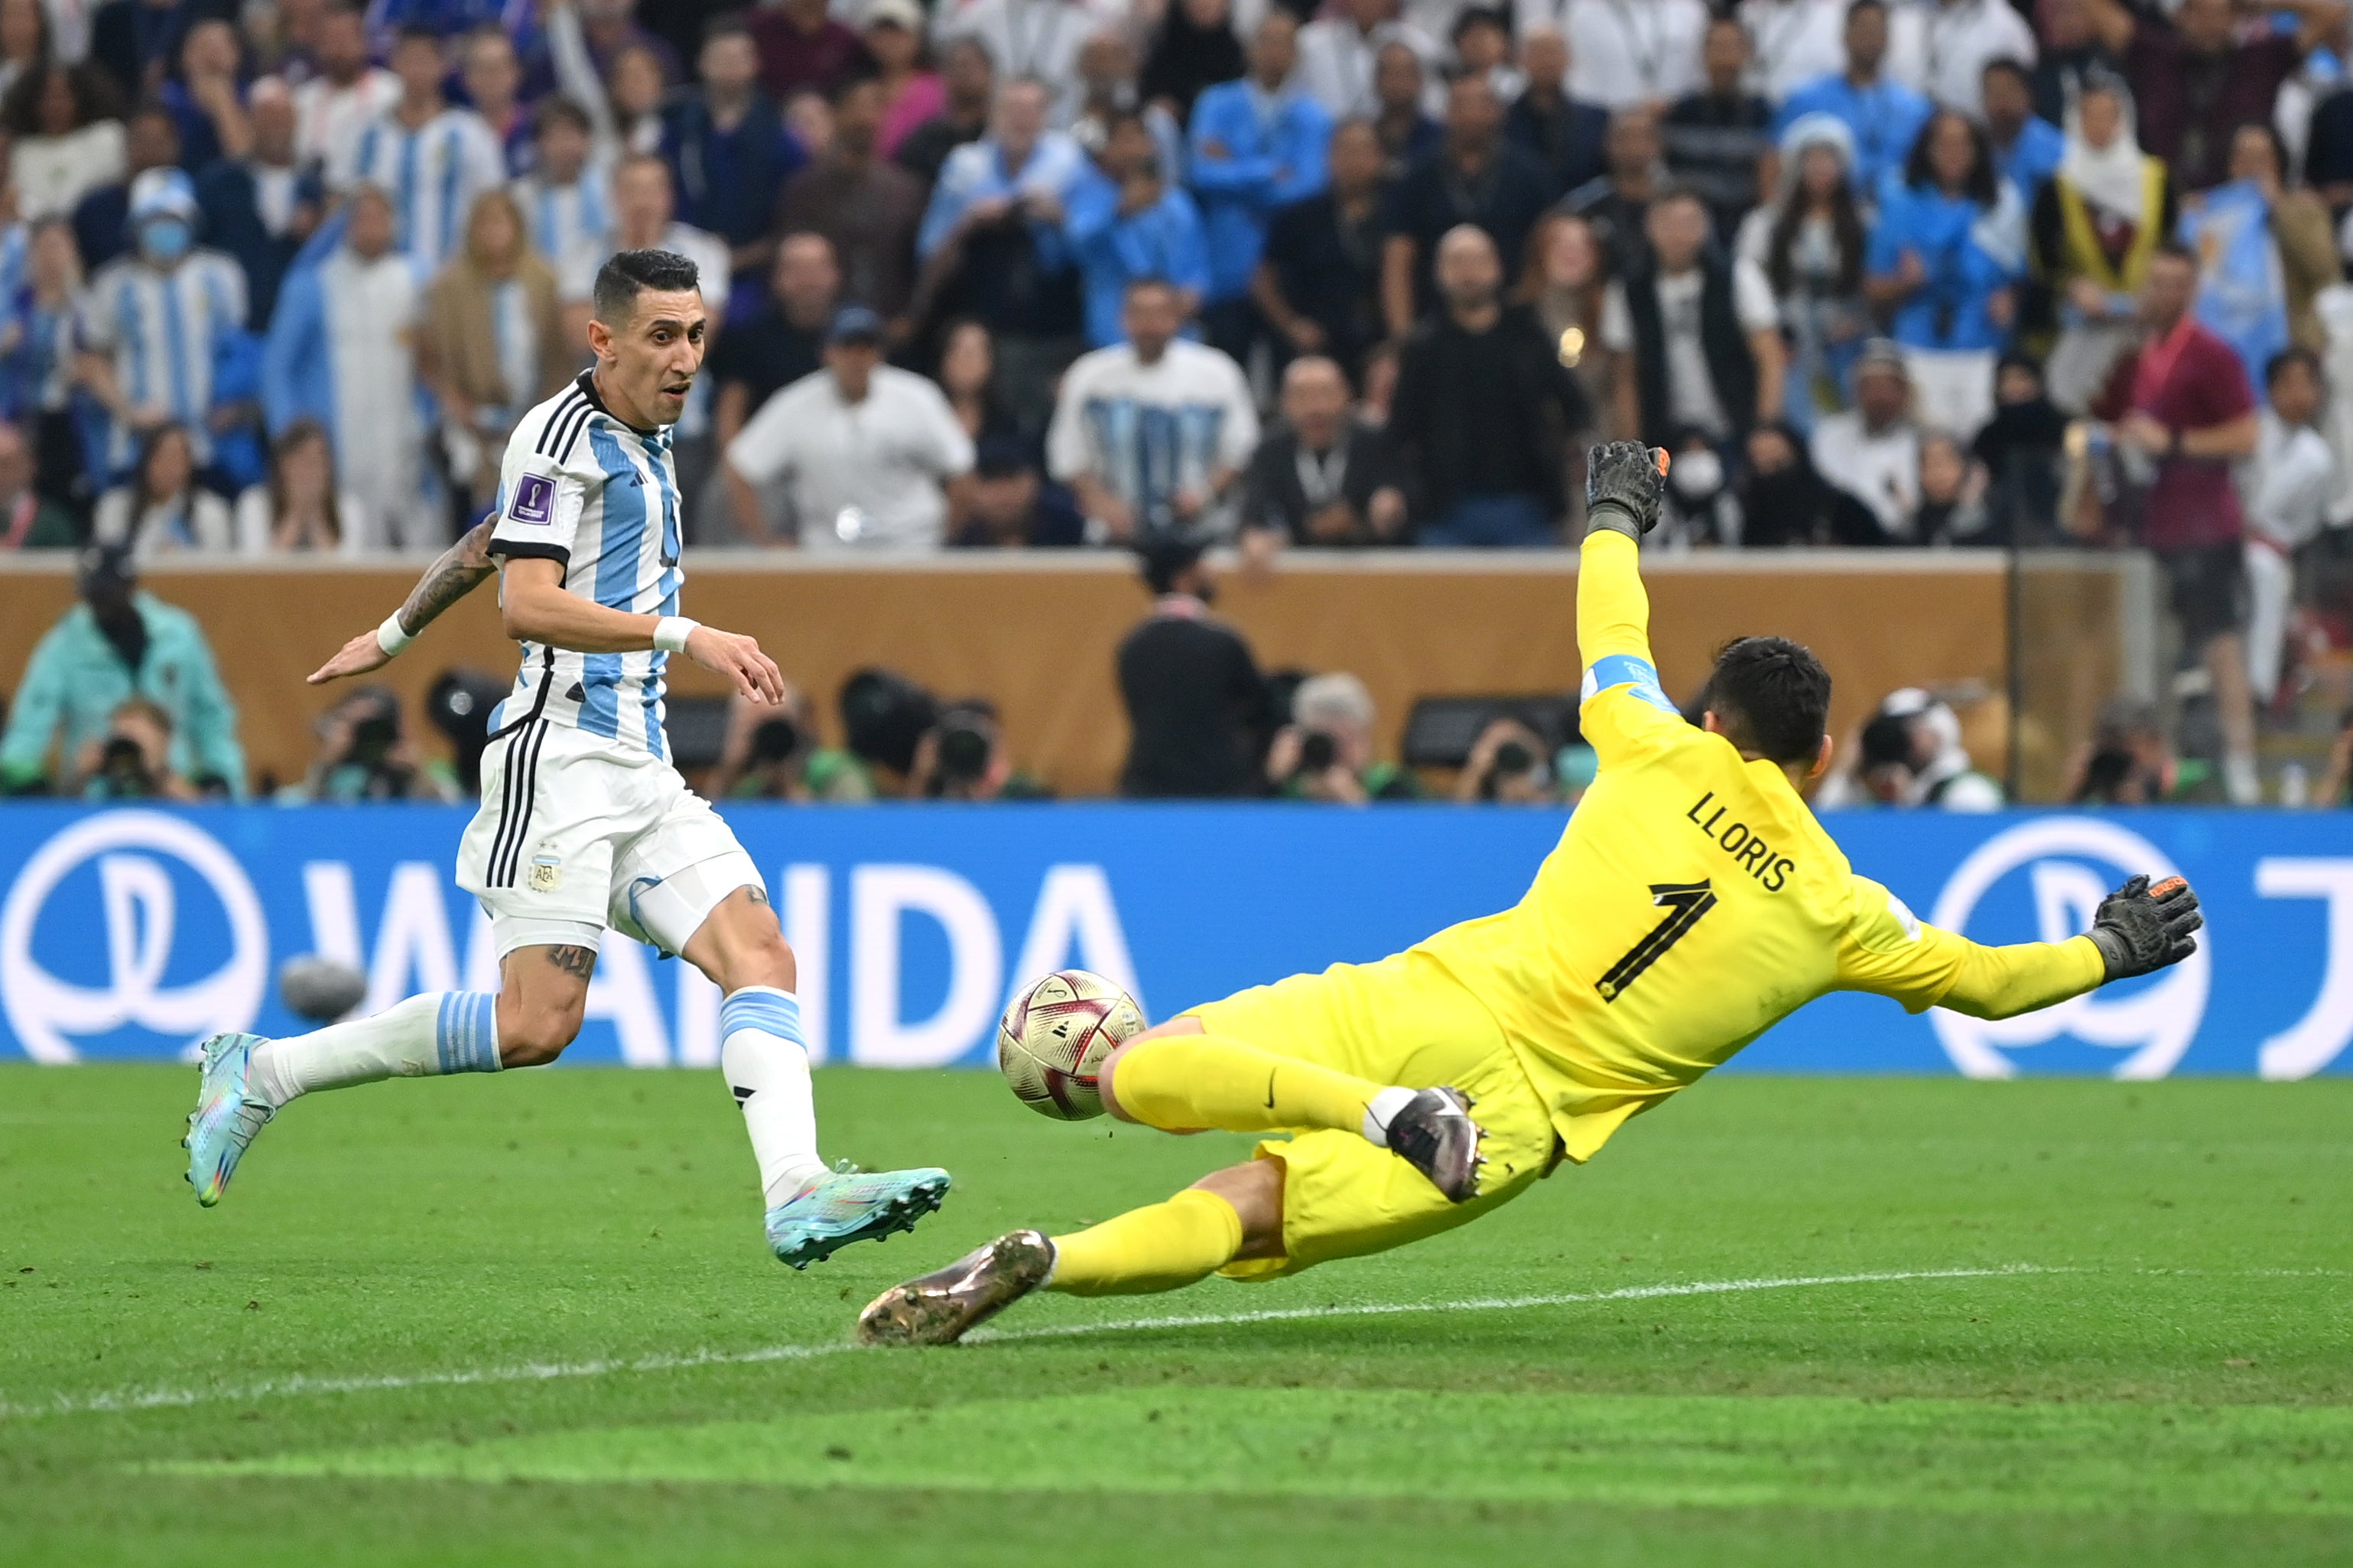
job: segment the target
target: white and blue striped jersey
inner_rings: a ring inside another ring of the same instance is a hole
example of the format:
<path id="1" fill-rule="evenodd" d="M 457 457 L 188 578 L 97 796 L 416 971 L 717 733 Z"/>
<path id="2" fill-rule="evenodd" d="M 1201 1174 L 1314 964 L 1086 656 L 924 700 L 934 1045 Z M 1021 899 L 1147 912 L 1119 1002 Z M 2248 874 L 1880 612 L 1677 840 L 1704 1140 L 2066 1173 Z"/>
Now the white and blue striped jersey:
<path id="1" fill-rule="evenodd" d="M 390 196 L 400 228 L 399 245 L 429 274 L 462 245 L 468 218 L 478 197 L 506 182 L 503 154 L 489 124 L 471 110 L 446 109 L 415 132 L 404 126 L 395 110 L 378 117 L 360 131 L 351 163 L 353 180 L 379 187 Z"/>
<path id="2" fill-rule="evenodd" d="M 489 549 L 493 557 L 549 559 L 563 566 L 565 589 L 612 609 L 662 616 L 678 614 L 681 518 L 669 427 L 641 433 L 605 410 L 590 373 L 585 371 L 569 388 L 525 414 L 510 439 L 502 466 L 499 509 Z M 665 653 L 583 653 L 524 642 L 517 685 L 492 717 L 492 735 L 535 719 L 562 723 L 667 760 L 663 704 Z"/>
<path id="3" fill-rule="evenodd" d="M 562 296 L 566 302 L 583 302 L 592 298 L 594 274 L 610 250 L 615 219 L 608 190 L 609 170 L 593 161 L 571 184 L 554 184 L 539 174 L 514 180 L 511 188 L 522 212 L 531 241 L 555 272 Z"/>
<path id="4" fill-rule="evenodd" d="M 238 263 L 221 252 L 199 248 L 170 270 L 157 269 L 134 255 L 120 258 L 100 269 L 82 297 L 76 332 L 81 349 L 111 357 L 121 393 L 134 406 L 158 406 L 186 426 L 198 466 L 211 461 L 212 441 L 207 418 L 212 407 L 216 360 L 226 334 L 243 330 L 248 310 L 246 280 Z M 137 444 L 132 432 L 117 421 L 109 434 L 108 463 L 118 473 L 132 463 Z"/>

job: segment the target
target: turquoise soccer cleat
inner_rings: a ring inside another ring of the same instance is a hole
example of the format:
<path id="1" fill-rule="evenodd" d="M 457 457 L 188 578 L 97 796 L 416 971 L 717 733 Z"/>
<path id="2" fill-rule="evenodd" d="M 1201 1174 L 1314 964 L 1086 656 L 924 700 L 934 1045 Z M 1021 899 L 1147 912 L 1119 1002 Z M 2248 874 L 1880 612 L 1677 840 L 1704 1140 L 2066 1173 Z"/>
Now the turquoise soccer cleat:
<path id="1" fill-rule="evenodd" d="M 273 1108 L 246 1092 L 251 1052 L 263 1037 L 249 1034 L 232 1033 L 215 1036 L 204 1042 L 198 1104 L 188 1119 L 189 1130 L 182 1143 L 191 1153 L 187 1178 L 201 1205 L 213 1206 L 219 1202 L 241 1156 L 261 1128 L 275 1115 Z"/>
<path id="2" fill-rule="evenodd" d="M 947 1172 L 934 1167 L 903 1171 L 831 1173 L 792 1200 L 769 1210 L 765 1219 L 767 1238 L 778 1259 L 799 1270 L 855 1242 L 912 1229 L 922 1216 L 939 1208 L 952 1183 Z"/>

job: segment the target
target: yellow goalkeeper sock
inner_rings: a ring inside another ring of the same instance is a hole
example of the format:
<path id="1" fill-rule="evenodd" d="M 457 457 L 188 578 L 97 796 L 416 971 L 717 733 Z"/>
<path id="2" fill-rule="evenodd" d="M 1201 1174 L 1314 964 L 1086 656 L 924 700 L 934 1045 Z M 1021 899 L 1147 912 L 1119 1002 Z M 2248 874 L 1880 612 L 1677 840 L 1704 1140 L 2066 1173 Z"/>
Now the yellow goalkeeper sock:
<path id="1" fill-rule="evenodd" d="M 1371 1134 L 1385 1129 L 1398 1096 L 1378 1084 L 1299 1059 L 1280 1056 L 1233 1038 L 1207 1034 L 1163 1037 L 1132 1047 L 1119 1061 L 1113 1087 L 1119 1106 L 1136 1121 L 1164 1131 L 1191 1131 L 1212 1128 L 1239 1131 L 1326 1129 Z M 1379 1115 L 1369 1115 L 1379 1100 Z"/>
<path id="2" fill-rule="evenodd" d="M 1230 1261 L 1242 1244 L 1242 1224 L 1235 1208 L 1220 1195 L 1198 1188 L 1185 1190 L 1166 1202 L 1133 1211 L 1074 1235 L 1054 1238 L 1057 1260 L 1048 1289 L 1082 1295 L 1138 1294 L 1171 1290 L 1198 1281 Z"/>

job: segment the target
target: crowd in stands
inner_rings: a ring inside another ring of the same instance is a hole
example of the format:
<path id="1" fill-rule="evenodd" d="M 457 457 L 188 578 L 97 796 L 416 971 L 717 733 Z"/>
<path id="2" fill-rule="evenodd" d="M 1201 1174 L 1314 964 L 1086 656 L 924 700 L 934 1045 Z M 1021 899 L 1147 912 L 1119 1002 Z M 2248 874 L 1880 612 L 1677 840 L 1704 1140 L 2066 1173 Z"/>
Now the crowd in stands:
<path id="1" fill-rule="evenodd" d="M 272 553 L 437 548 L 494 504 L 500 451 L 521 414 L 579 373 L 593 274 L 615 250 L 659 246 L 696 260 L 714 327 L 709 363 L 673 444 L 692 542 L 855 553 L 1231 541 L 1258 562 L 1288 548 L 1558 546 L 1578 536 L 1578 456 L 1589 439 L 1636 436 L 1673 452 L 1666 547 L 2145 545 L 2159 559 L 2188 660 L 2204 668 L 2224 793 L 2253 798 L 2255 721 L 2342 563 L 2353 510 L 2353 401 L 2328 395 L 2353 369 L 2353 102 L 2344 0 L 765 0 L 748 8 L 679 0 L 0 0 L 0 550 L 105 543 L 135 567 L 179 552 Z"/>

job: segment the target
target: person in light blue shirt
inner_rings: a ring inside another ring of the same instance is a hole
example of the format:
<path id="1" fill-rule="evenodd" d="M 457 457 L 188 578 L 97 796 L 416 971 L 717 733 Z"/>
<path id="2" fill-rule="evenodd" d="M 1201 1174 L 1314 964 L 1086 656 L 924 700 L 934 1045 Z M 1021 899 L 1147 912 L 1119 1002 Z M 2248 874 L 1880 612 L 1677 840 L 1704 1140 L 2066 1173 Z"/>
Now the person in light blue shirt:
<path id="1" fill-rule="evenodd" d="M 1986 124 L 1998 174 L 2015 188 L 2022 206 L 2031 214 L 2042 187 L 2056 171 L 2065 152 L 2065 137 L 2059 128 L 2032 114 L 2031 81 L 2027 68 L 2013 58 L 2000 57 L 1988 62 L 1981 76 Z"/>
<path id="2" fill-rule="evenodd" d="M 973 229 L 998 225 L 1017 216 L 1028 218 L 1034 241 L 1045 247 L 1070 192 L 1087 174 L 1087 156 L 1067 134 L 1046 128 L 1047 90 L 1035 81 L 1015 80 L 1000 88 L 988 137 L 955 148 L 942 165 L 917 236 L 917 256 L 926 261 L 950 242 L 965 238 Z"/>
<path id="3" fill-rule="evenodd" d="M 1857 193 L 1873 198 L 1891 176 L 1896 176 L 1934 106 L 1919 93 L 1883 73 L 1888 40 L 1888 16 L 1883 0 L 1853 0 L 1847 12 L 1844 35 L 1848 63 L 1845 73 L 1819 79 L 1795 91 L 1782 105 L 1772 128 L 1777 140 L 1799 117 L 1815 111 L 1831 114 L 1848 126 L 1854 143 L 1853 176 Z"/>
<path id="4" fill-rule="evenodd" d="M 1086 336 L 1091 347 L 1103 348 L 1124 340 L 1122 318 L 1129 285 L 1142 279 L 1162 279 L 1176 290 L 1182 317 L 1191 318 L 1211 285 L 1211 269 L 1201 219 L 1189 195 L 1164 183 L 1152 134 L 1140 115 L 1129 111 L 1113 117 L 1100 169 L 1092 172 L 1069 198 L 1066 237 L 1081 271 Z"/>
<path id="5" fill-rule="evenodd" d="M 1297 21 L 1289 11 L 1273 9 L 1261 20 L 1250 42 L 1249 76 L 1206 89 L 1196 101 L 1190 127 L 1189 184 L 1199 207 L 1208 253 L 1209 277 L 1203 314 L 1211 342 L 1240 361 L 1246 361 L 1256 331 L 1248 293 L 1273 214 L 1278 208 L 1319 194 L 1327 183 L 1325 154 L 1332 123 L 1330 114 L 1313 98 L 1286 87 L 1297 59 Z"/>
<path id="6" fill-rule="evenodd" d="M 1923 426 L 1942 429 L 1965 442 L 1991 416 L 1996 362 L 2015 321 L 2015 285 L 2023 275 L 2025 223 L 2016 191 L 1997 175 L 1984 131 L 1956 110 L 1935 113 L 1905 166 L 1903 183 L 1887 189 L 1865 253 L 1865 294 L 1882 312 L 1892 312 L 1891 335 L 1903 350 L 1915 391 L 1915 413 Z"/>

